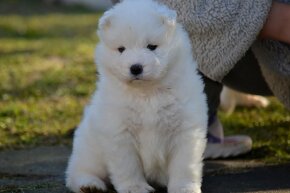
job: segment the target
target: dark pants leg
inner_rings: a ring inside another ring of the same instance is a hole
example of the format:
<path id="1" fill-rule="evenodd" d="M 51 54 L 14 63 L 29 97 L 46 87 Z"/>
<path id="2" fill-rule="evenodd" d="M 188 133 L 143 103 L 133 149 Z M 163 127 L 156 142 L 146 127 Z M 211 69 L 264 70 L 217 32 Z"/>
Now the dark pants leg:
<path id="1" fill-rule="evenodd" d="M 246 54 L 224 78 L 222 81 L 222 83 L 216 82 L 206 77 L 201 73 L 205 84 L 205 92 L 207 96 L 208 105 L 209 125 L 210 125 L 217 112 L 218 107 L 220 102 L 220 94 L 222 90 L 222 86 L 223 84 L 229 87 L 234 89 L 245 93 L 261 95 L 268 96 L 272 95 L 272 93 L 264 79 L 257 61 L 250 49 Z"/>
<path id="2" fill-rule="evenodd" d="M 204 91 L 206 95 L 207 99 L 208 107 L 208 126 L 212 124 L 215 118 L 216 113 L 220 103 L 220 94 L 222 90 L 222 84 L 218 82 L 216 82 L 208 78 L 201 73 L 204 83 L 205 86 Z"/>

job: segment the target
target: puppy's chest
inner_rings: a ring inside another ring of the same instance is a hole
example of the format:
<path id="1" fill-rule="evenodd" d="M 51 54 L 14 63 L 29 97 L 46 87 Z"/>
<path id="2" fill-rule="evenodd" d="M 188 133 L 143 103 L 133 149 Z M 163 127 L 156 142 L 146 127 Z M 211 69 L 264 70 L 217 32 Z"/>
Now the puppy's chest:
<path id="1" fill-rule="evenodd" d="M 164 136 L 168 135 L 174 132 L 180 127 L 182 120 L 182 110 L 177 99 L 173 95 L 168 95 L 162 96 L 162 95 L 157 97 L 146 100 L 140 100 L 135 104 L 130 105 L 128 109 L 127 122 L 129 127 L 128 128 L 130 132 L 134 134 L 135 137 L 142 137 L 143 134 L 147 135 L 151 133 L 157 136 L 159 135 Z"/>
<path id="2" fill-rule="evenodd" d="M 132 140 L 141 159 L 144 169 L 145 175 L 154 178 L 162 179 L 161 181 L 166 181 L 165 174 L 165 169 L 167 164 L 167 160 L 171 147 L 174 143 L 174 138 L 179 131 L 182 123 L 182 109 L 178 101 L 175 97 L 171 96 L 166 96 L 162 97 L 158 97 L 158 98 L 140 102 L 130 107 L 129 112 L 127 116 L 128 130 L 132 136 Z M 154 176 L 158 174 L 159 177 Z"/>

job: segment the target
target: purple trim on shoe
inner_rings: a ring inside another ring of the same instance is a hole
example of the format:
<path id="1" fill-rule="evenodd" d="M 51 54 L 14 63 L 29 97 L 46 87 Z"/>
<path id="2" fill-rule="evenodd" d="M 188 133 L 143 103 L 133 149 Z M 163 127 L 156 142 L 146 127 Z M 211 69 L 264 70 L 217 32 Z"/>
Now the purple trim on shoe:
<path id="1" fill-rule="evenodd" d="M 207 139 L 208 143 L 221 143 L 222 141 L 222 139 L 213 135 L 209 133 L 207 133 Z M 209 115 L 208 123 L 208 127 L 210 127 L 210 125 L 211 125 L 216 121 L 217 117 L 216 113 Z"/>
<path id="2" fill-rule="evenodd" d="M 223 140 L 219 138 L 212 135 L 213 134 L 207 133 L 207 139 L 208 143 L 221 143 L 222 141 Z"/>

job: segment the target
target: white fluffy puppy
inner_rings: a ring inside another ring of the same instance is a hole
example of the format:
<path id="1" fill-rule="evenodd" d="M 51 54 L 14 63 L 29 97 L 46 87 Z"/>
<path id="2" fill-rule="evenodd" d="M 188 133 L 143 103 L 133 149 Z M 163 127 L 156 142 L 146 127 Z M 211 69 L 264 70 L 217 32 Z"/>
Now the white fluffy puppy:
<path id="1" fill-rule="evenodd" d="M 153 188 L 147 183 L 152 181 L 168 187 L 168 193 L 200 193 L 202 176 L 202 158 L 206 143 L 207 113 L 207 107 L 201 79 L 196 70 L 196 64 L 193 59 L 189 38 L 183 28 L 176 21 L 176 13 L 168 8 L 151 0 L 125 0 L 105 13 L 99 22 L 99 31 L 100 42 L 97 47 L 96 56 L 100 78 L 98 85 L 98 89 L 86 111 L 84 117 L 75 134 L 72 155 L 68 164 L 66 184 L 73 192 L 90 192 L 94 189 L 106 190 L 106 180 L 110 179 L 118 193 L 145 193 L 152 192 Z"/>

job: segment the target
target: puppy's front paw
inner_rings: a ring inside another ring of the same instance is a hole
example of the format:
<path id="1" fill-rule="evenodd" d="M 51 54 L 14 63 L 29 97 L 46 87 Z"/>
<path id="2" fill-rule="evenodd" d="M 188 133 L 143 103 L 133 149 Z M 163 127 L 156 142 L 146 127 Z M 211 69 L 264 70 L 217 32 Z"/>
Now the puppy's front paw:
<path id="1" fill-rule="evenodd" d="M 88 187 L 90 186 L 84 186 L 86 187 L 81 187 L 80 190 L 81 193 L 105 193 L 105 191 L 99 189 L 94 186 Z"/>
<path id="2" fill-rule="evenodd" d="M 97 177 L 89 175 L 81 175 L 83 176 L 78 176 L 72 179 L 72 178 L 67 179 L 67 187 L 71 189 L 73 191 L 77 193 L 98 193 L 105 192 L 107 189 L 105 184 L 102 180 Z"/>
<path id="3" fill-rule="evenodd" d="M 118 193 L 151 193 L 155 191 L 153 188 L 146 183 L 144 183 L 142 184 L 130 185 L 123 188 L 118 189 Z"/>
<path id="4" fill-rule="evenodd" d="M 200 186 L 196 185 L 198 184 L 191 183 L 193 184 L 190 184 L 182 186 L 177 186 L 169 188 L 168 193 L 201 193 L 201 189 Z"/>

